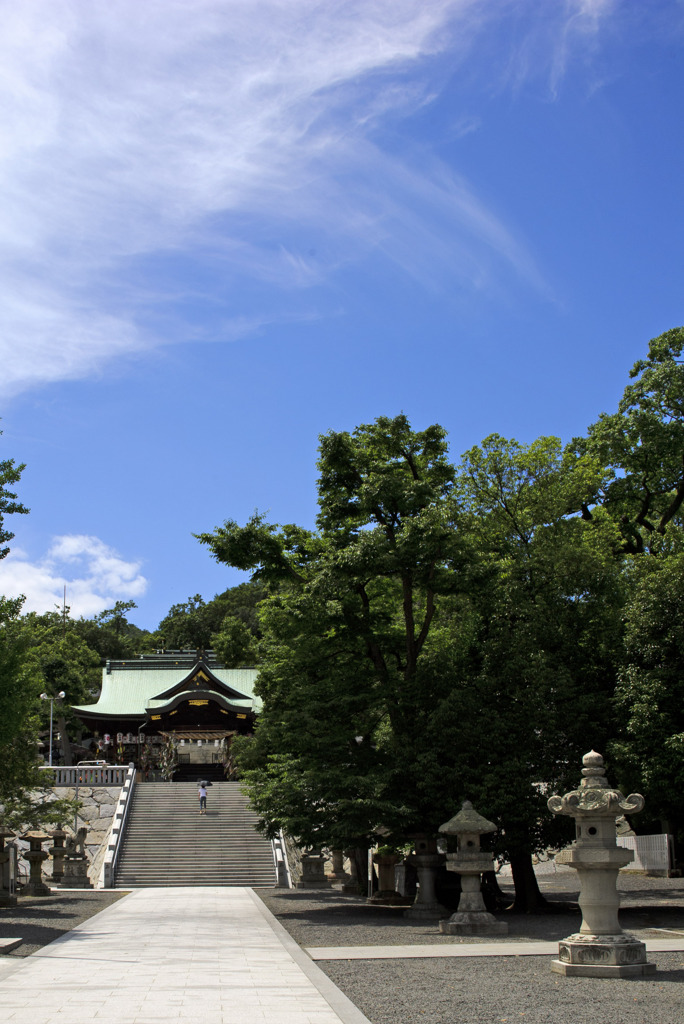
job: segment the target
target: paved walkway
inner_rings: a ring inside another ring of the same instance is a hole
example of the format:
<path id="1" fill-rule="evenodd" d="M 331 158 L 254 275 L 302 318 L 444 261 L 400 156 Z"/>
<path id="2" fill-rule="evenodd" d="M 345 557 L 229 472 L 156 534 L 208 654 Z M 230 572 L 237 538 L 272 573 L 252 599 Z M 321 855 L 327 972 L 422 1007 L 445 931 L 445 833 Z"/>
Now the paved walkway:
<path id="1" fill-rule="evenodd" d="M 27 959 L 2 962 L 0 969 L 0 1018 L 14 1024 L 158 1024 L 162 1021 L 190 1024 L 368 1024 L 367 1018 L 354 1006 L 297 945 L 249 888 L 208 887 L 192 888 L 143 889 L 135 891 Z"/>

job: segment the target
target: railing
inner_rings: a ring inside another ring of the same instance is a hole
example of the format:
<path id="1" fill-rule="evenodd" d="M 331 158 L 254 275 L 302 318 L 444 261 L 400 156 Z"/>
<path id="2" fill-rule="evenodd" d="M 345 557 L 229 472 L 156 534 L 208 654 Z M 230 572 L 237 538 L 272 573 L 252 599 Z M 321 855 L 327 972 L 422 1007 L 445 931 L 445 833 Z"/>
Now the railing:
<path id="1" fill-rule="evenodd" d="M 276 874 L 276 887 L 292 888 L 292 883 L 289 868 L 285 843 L 283 834 L 281 829 L 279 836 L 272 841 L 272 849 Z"/>
<path id="2" fill-rule="evenodd" d="M 104 766 L 48 766 L 42 767 L 41 771 L 52 773 L 52 780 L 48 784 L 57 787 L 72 787 L 85 785 L 90 786 L 123 786 L 129 770 L 128 766 L 120 766 L 106 765 Z"/>
<path id="3" fill-rule="evenodd" d="M 121 792 L 114 814 L 113 822 L 108 845 L 98 883 L 104 888 L 113 888 L 118 857 L 121 849 L 121 844 L 132 799 L 136 774 L 134 765 L 130 764 L 126 770 L 126 775 Z"/>
<path id="4" fill-rule="evenodd" d="M 617 841 L 618 845 L 625 847 L 634 851 L 634 860 L 622 870 L 642 871 L 650 875 L 663 876 L 667 877 L 674 864 L 672 837 L 666 834 L 656 834 L 645 836 L 618 836 Z"/>

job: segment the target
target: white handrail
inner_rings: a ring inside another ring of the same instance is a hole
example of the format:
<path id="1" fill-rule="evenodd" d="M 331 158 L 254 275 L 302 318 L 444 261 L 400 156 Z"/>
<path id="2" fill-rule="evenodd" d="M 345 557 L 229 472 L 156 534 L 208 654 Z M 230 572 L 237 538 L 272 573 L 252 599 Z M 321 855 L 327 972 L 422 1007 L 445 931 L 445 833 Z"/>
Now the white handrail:
<path id="1" fill-rule="evenodd" d="M 132 762 L 128 767 L 119 799 L 115 809 L 108 847 L 105 856 L 99 878 L 99 884 L 104 888 L 113 888 L 117 863 L 131 802 L 135 781 L 135 767 Z"/>
<path id="2" fill-rule="evenodd" d="M 276 887 L 292 888 L 292 882 L 290 873 L 284 836 L 281 829 L 278 837 L 272 840 L 272 849 L 276 873 Z"/>

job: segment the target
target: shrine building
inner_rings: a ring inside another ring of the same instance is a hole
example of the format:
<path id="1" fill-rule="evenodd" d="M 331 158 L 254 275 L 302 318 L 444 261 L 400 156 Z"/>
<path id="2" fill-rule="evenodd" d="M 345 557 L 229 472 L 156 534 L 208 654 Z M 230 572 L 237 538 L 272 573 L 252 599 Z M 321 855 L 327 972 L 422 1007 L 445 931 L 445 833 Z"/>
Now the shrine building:
<path id="1" fill-rule="evenodd" d="M 225 669 L 210 651 L 165 651 L 126 660 L 108 660 L 104 669 L 100 696 L 95 704 L 73 706 L 73 710 L 92 735 L 97 746 L 107 760 L 139 762 L 142 744 L 160 745 L 169 736 L 177 743 L 179 764 L 207 765 L 222 760 L 234 735 L 251 733 L 260 704 L 252 691 L 259 671 L 255 668 Z"/>

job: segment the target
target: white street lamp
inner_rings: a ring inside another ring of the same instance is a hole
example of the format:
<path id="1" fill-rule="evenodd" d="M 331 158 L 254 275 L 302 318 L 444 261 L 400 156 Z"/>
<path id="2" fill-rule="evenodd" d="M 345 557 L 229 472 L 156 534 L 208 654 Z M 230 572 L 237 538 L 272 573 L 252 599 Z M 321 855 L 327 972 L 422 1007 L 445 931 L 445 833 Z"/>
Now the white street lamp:
<path id="1" fill-rule="evenodd" d="M 40 694 L 41 699 L 50 701 L 50 727 L 49 750 L 49 766 L 52 767 L 53 732 L 53 717 L 54 701 L 63 699 L 66 695 L 64 691 L 60 691 L 56 697 L 52 697 L 45 693 Z"/>

